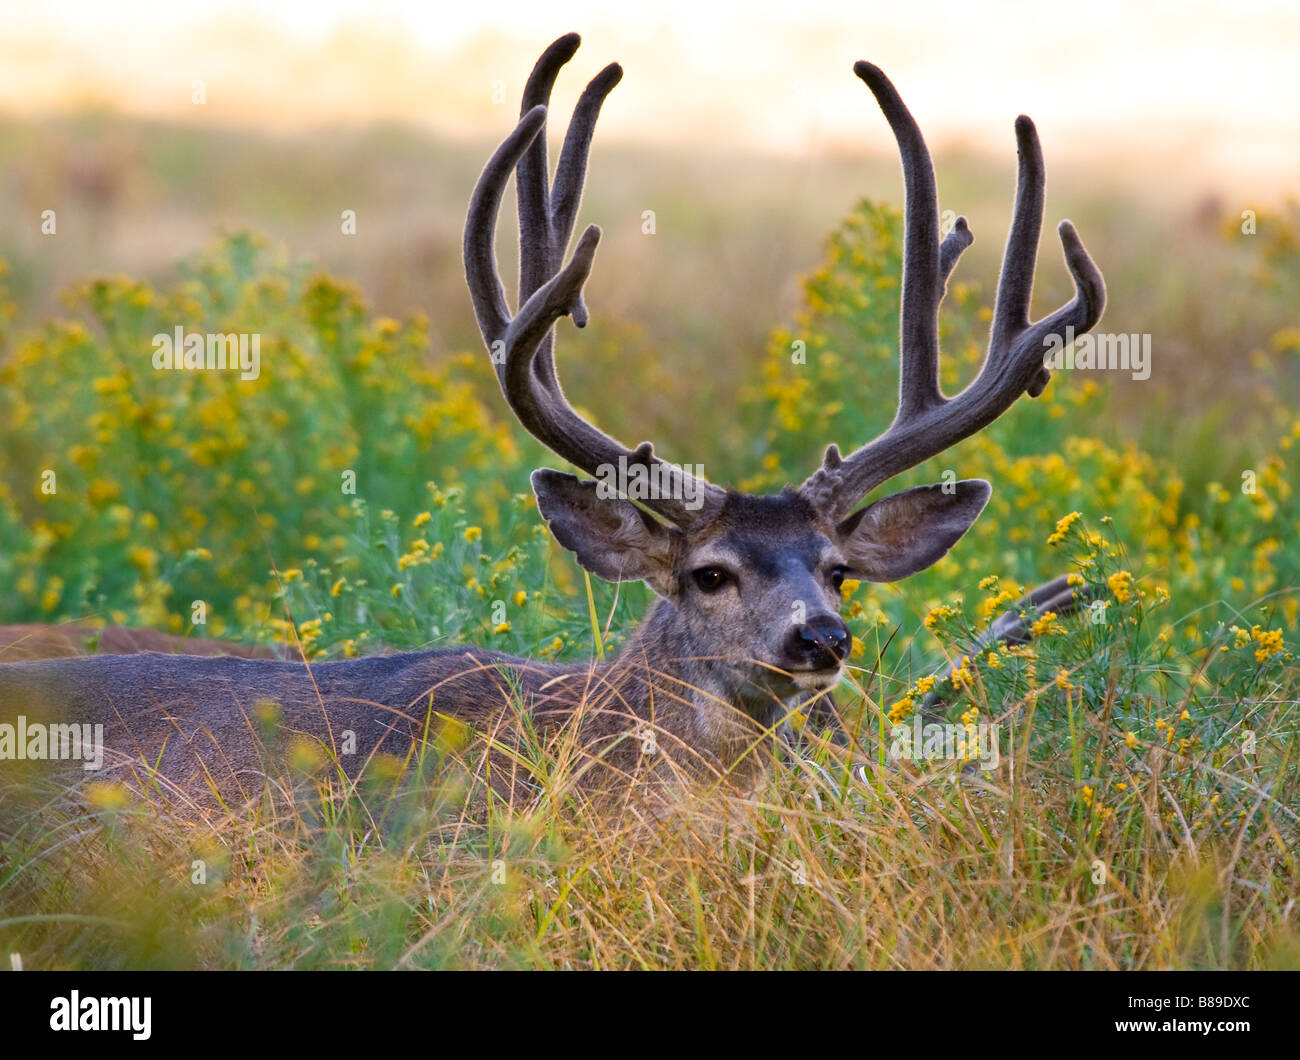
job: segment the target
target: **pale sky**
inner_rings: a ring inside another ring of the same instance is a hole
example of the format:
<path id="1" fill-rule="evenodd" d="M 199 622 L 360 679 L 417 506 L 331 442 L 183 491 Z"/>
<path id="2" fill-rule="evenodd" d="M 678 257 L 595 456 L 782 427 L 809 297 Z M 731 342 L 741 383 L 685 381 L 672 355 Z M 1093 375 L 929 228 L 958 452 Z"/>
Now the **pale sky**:
<path id="1" fill-rule="evenodd" d="M 705 0 L 666 0 L 649 13 L 588 0 L 399 3 L 392 0 L 310 0 L 282 3 L 194 0 L 182 5 L 134 0 L 44 0 L 39 4 L 0 0 L 0 109 L 28 113 L 93 104 L 146 115 L 281 128 L 395 119 L 458 135 L 497 136 L 512 124 L 524 76 L 546 42 L 571 29 L 583 33 L 584 45 L 562 78 L 555 102 L 566 109 L 589 76 L 613 59 L 627 71 L 602 117 L 602 140 L 733 142 L 788 153 L 889 148 L 868 93 L 851 73 L 852 61 L 866 57 L 887 70 L 933 143 L 960 141 L 997 151 L 1011 143 L 1011 123 L 1020 111 L 1032 115 L 1057 156 L 1114 149 L 1116 166 L 1133 165 L 1134 151 L 1183 159 L 1188 168 L 1251 175 L 1300 192 L 1300 4 L 1292 0 L 1089 0 L 1085 3 L 798 0 L 716 3 Z M 193 80 L 204 80 L 208 101 L 201 115 L 190 101 Z M 491 102 L 496 82 L 504 82 L 508 105 Z"/>

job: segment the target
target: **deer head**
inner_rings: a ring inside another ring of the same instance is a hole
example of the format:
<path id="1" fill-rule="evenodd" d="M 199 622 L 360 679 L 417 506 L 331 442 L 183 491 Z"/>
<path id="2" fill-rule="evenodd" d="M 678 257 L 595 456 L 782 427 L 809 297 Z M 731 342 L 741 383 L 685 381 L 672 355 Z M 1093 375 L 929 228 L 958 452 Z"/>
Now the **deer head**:
<path id="1" fill-rule="evenodd" d="M 563 394 L 554 362 L 554 324 L 566 314 L 581 328 L 589 318 L 582 294 L 601 234 L 598 226 L 587 226 L 567 264 L 563 258 L 574 228 L 594 126 L 603 101 L 623 75 L 617 63 L 606 67 L 586 86 L 568 127 L 553 183 L 548 182 L 545 130 L 550 89 L 581 41 L 572 33 L 554 42 L 539 59 L 525 87 L 519 123 L 486 165 L 471 199 L 464 238 L 466 274 L 478 322 L 507 402 L 523 426 L 547 447 L 595 480 L 542 468 L 531 475 L 538 506 L 555 537 L 589 572 L 609 581 L 645 580 L 664 601 L 649 622 L 679 656 L 709 661 L 727 695 L 748 687 L 782 699 L 830 687 L 839 679 L 851 638 L 839 615 L 842 580 L 895 581 L 926 568 L 943 556 L 968 529 L 989 500 L 991 486 L 980 478 L 908 489 L 854 510 L 874 488 L 987 426 L 1026 392 L 1037 397 L 1050 378 L 1044 362 L 1048 336 L 1088 331 L 1100 318 L 1105 298 L 1103 279 L 1068 220 L 1058 226 L 1076 296 L 1049 317 L 1030 323 L 1029 306 L 1044 205 L 1044 163 L 1033 123 L 1022 115 L 1015 123 L 1020 167 L 1014 213 L 1001 271 L 987 357 L 976 379 L 957 396 L 945 396 L 939 385 L 938 308 L 957 258 L 974 239 L 963 217 L 941 241 L 934 168 L 920 131 L 891 83 L 877 67 L 860 61 L 854 71 L 871 89 L 898 141 L 905 184 L 905 235 L 900 328 L 901 384 L 896 416 L 886 432 L 844 457 L 832 443 L 820 468 L 798 487 L 762 497 L 725 490 L 659 457 L 647 441 L 633 449 L 613 439 L 579 416 Z M 519 309 L 510 315 L 493 252 L 495 224 L 504 185 L 513 169 L 517 176 L 520 247 Z M 654 486 L 629 500 L 608 488 L 631 477 Z"/>

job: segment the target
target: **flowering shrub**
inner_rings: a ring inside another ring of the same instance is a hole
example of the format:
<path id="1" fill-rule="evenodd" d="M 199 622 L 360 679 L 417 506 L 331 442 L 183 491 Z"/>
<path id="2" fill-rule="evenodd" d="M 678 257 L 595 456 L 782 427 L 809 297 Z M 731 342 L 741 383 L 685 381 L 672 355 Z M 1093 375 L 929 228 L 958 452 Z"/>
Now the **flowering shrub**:
<path id="1" fill-rule="evenodd" d="M 492 529 L 511 496 L 503 471 L 522 466 L 514 429 L 493 415 L 481 398 L 482 359 L 464 356 L 431 363 L 426 320 L 369 320 L 357 291 L 275 253 L 259 239 L 236 235 L 184 266 L 181 281 L 164 293 L 122 276 L 90 281 L 71 294 L 83 320 L 52 322 L 17 342 L 0 364 L 0 572 L 15 591 L 0 594 L 0 618 L 7 621 L 77 617 L 190 631 L 195 599 L 206 603 L 206 625 L 195 633 L 250 635 L 262 628 L 275 587 L 272 566 L 301 567 L 344 550 L 354 524 L 353 497 L 409 519 L 427 503 L 426 479 L 470 487 L 479 522 Z M 179 323 L 190 333 L 260 333 L 262 361 L 259 377 L 246 381 L 233 371 L 154 371 L 152 335 L 171 334 Z"/>

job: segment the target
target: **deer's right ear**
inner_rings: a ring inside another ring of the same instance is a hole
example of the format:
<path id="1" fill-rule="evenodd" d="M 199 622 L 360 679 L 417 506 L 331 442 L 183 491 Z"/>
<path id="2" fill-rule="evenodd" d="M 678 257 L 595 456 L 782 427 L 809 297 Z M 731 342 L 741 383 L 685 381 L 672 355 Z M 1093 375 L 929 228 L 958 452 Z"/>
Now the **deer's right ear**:
<path id="1" fill-rule="evenodd" d="M 658 522 L 625 498 L 600 496 L 596 482 L 582 481 L 572 475 L 546 468 L 533 471 L 531 481 L 540 512 L 558 542 L 573 553 L 584 570 L 610 582 L 644 580 L 662 597 L 675 594 L 674 570 L 682 539 L 681 532 Z"/>

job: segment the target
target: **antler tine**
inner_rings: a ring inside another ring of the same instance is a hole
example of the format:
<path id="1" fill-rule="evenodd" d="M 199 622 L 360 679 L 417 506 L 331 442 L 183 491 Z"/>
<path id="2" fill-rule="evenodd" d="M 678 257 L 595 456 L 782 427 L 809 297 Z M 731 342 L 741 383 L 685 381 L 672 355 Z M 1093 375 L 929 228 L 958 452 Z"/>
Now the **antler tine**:
<path id="1" fill-rule="evenodd" d="M 999 278 L 989 348 L 990 360 L 1003 360 L 1009 351 L 1013 337 L 1030 327 L 1029 311 L 1045 204 L 1045 169 L 1040 142 L 1032 122 L 1026 115 L 1020 115 L 1015 122 L 1018 160 L 1017 188 L 1012 222 L 1009 230 Z"/>
<path id="2" fill-rule="evenodd" d="M 903 272 L 900 307 L 900 392 L 898 417 L 910 417 L 942 401 L 938 371 L 938 307 L 942 289 L 937 190 L 932 160 L 916 123 L 886 75 L 872 63 L 860 61 L 854 65 L 854 73 L 870 87 L 895 136 L 899 150 L 905 183 Z"/>
<path id="3" fill-rule="evenodd" d="M 956 397 L 944 397 L 938 382 L 937 312 L 949 275 L 962 251 L 974 240 L 961 217 L 940 246 L 937 240 L 938 217 L 932 164 L 916 124 L 883 72 L 869 63 L 859 62 L 854 70 L 872 90 L 898 141 L 905 179 L 904 277 L 900 313 L 900 397 L 897 415 L 884 434 L 844 458 L 832 444 L 821 467 L 800 488 L 800 493 L 833 518 L 843 518 L 875 487 L 980 430 L 1006 411 L 1024 392 L 1038 397 L 1051 375 L 1043 364 L 1047 338 L 1073 328 L 1075 335 L 1088 331 L 1100 318 L 1105 302 L 1105 283 L 1070 222 L 1062 221 L 1058 228 L 1076 293 L 1070 302 L 1039 322 L 1029 322 L 1029 307 L 1045 198 L 1045 178 L 1041 148 L 1032 122 L 1023 115 L 1016 122 L 1019 157 L 1017 196 L 1000 278 L 988 353 L 977 378 Z"/>
<path id="4" fill-rule="evenodd" d="M 940 274 L 939 278 L 941 297 L 946 290 L 947 282 L 960 256 L 975 240 L 967 225 L 967 220 L 963 215 L 955 219 L 954 225 L 940 247 Z"/>
<path id="5" fill-rule="evenodd" d="M 595 428 L 572 409 L 560 386 L 553 359 L 553 326 L 560 317 L 570 314 L 579 328 L 588 322 L 581 292 L 592 266 L 601 230 L 593 224 L 584 231 L 569 263 L 560 267 L 577 215 L 594 126 L 604 99 L 622 77 L 621 67 L 611 63 L 591 81 L 579 100 L 566 135 L 553 189 L 547 179 L 545 128 L 550 92 L 560 68 L 572 57 L 581 41 L 577 34 L 569 34 L 552 43 L 537 62 L 525 88 L 519 123 L 487 163 L 471 199 L 464 240 L 467 281 L 480 327 L 507 402 L 524 427 L 552 451 L 588 473 L 599 475 L 621 463 L 657 468 L 661 489 L 655 497 L 637 498 L 656 513 L 682 527 L 710 518 L 725 497 L 724 491 L 655 456 L 649 441 L 632 450 Z M 494 246 L 495 227 L 504 186 L 513 167 L 517 174 L 520 242 L 520 310 L 511 319 L 497 268 Z"/>
<path id="6" fill-rule="evenodd" d="M 615 62 L 600 72 L 585 89 L 571 119 L 557 174 L 554 203 L 547 173 L 547 150 L 544 127 L 525 152 L 517 165 L 517 191 L 521 248 L 520 261 L 520 300 L 521 304 L 554 273 L 572 232 L 584 176 L 588 150 L 603 100 L 622 78 L 622 68 Z M 551 92 L 560 69 L 572 58 L 580 44 L 580 35 L 571 32 L 552 43 L 538 60 L 525 86 L 521 106 L 521 119 L 536 106 L 549 107 Z"/>
<path id="7" fill-rule="evenodd" d="M 1100 318 L 1105 302 L 1104 280 L 1069 221 L 1062 221 L 1058 227 L 1068 269 L 1074 282 L 1075 295 L 1071 301 L 1039 322 L 1030 323 L 1029 311 L 1045 204 L 1045 170 L 1040 142 L 1032 119 L 1020 114 L 1015 123 L 1018 153 L 1018 174 L 1016 198 L 998 288 L 986 367 L 1020 376 L 1024 364 L 1037 361 L 1037 369 L 1029 374 L 1025 389 L 1033 398 L 1040 395 L 1050 378 L 1050 372 L 1042 363 L 1048 336 L 1073 328 L 1076 334 L 1088 331 Z"/>
<path id="8" fill-rule="evenodd" d="M 505 183 L 519 159 L 545 123 L 545 107 L 536 107 L 522 117 L 516 127 L 492 155 L 480 176 L 470 200 L 464 236 L 464 253 L 467 283 L 481 333 L 490 350 L 503 339 L 511 319 L 496 261 L 495 248 L 495 227 Z M 499 379 L 503 374 L 503 366 L 493 350 Z"/>
<path id="9" fill-rule="evenodd" d="M 571 235 L 581 198 L 590 146 L 601 107 L 607 95 L 622 79 L 623 71 L 619 64 L 611 63 L 591 80 L 577 103 L 563 144 L 552 190 L 552 215 L 555 234 L 562 246 Z"/>
<path id="10" fill-rule="evenodd" d="M 1008 360 L 1014 363 L 1023 358 L 1031 363 L 1038 357 L 1038 370 L 1026 388 L 1031 397 L 1039 397 L 1050 378 L 1050 372 L 1042 363 L 1048 337 L 1054 335 L 1064 337 L 1071 329 L 1076 337 L 1090 330 L 1099 320 L 1104 309 L 1106 297 L 1104 280 L 1100 271 L 1091 258 L 1071 222 L 1063 219 L 1057 226 L 1067 268 L 1075 285 L 1075 294 L 1071 301 L 1040 321 L 1033 323 L 1015 339 Z"/>
<path id="11" fill-rule="evenodd" d="M 567 130 L 553 188 L 548 185 L 545 127 L 522 157 L 517 167 L 517 188 L 520 240 L 520 301 L 521 305 L 561 266 L 563 252 L 571 236 L 581 196 L 589 150 L 599 112 L 607 95 L 622 80 L 622 66 L 611 62 L 591 81 L 580 97 Z M 580 35 L 571 32 L 552 43 L 538 60 L 526 84 L 521 105 L 521 117 L 536 105 L 549 107 L 550 95 L 561 67 L 572 58 L 580 44 Z M 554 332 L 547 331 L 534 359 L 534 370 L 549 390 L 562 396 L 554 364 Z M 570 311 L 577 326 L 585 326 L 589 315 L 579 289 Z"/>

